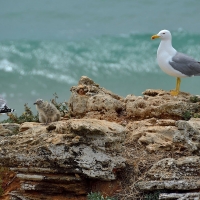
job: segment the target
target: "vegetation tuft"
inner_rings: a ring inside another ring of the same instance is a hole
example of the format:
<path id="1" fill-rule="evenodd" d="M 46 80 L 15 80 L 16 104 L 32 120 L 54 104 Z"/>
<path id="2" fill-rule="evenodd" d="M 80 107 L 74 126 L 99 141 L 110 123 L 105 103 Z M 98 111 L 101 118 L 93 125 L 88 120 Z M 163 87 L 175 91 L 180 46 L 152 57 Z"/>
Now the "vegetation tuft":
<path id="1" fill-rule="evenodd" d="M 22 114 L 22 115 L 18 117 L 17 114 L 13 114 L 13 113 L 8 114 L 9 118 L 1 122 L 4 123 L 16 123 L 21 124 L 25 122 L 39 122 L 38 115 L 39 114 L 35 115 L 33 113 L 33 111 L 32 113 L 30 106 L 29 108 L 27 103 L 25 104 L 24 105 L 24 110 L 25 110 Z"/>
<path id="2" fill-rule="evenodd" d="M 55 92 L 54 95 L 53 93 L 54 98 L 50 100 L 52 104 L 54 104 L 56 107 L 60 112 L 63 117 L 68 111 L 68 103 L 66 102 L 61 103 L 57 102 L 58 96 Z"/>
<path id="3" fill-rule="evenodd" d="M 91 191 L 91 193 L 87 195 L 88 199 L 89 200 L 117 200 L 115 198 L 111 197 L 105 197 L 99 192 L 95 193 L 97 192 L 93 193 Z"/>
<path id="4" fill-rule="evenodd" d="M 190 100 L 193 104 L 194 103 L 200 102 L 200 98 L 197 96 L 192 96 L 191 98 L 190 96 Z"/>
<path id="5" fill-rule="evenodd" d="M 188 120 L 192 117 L 192 113 L 190 111 L 186 111 L 182 113 L 182 116 L 184 120 Z"/>
<path id="6" fill-rule="evenodd" d="M 165 193 L 168 191 L 164 190 L 159 190 L 151 192 L 150 192 L 144 195 L 144 200 L 159 200 L 159 197 L 160 193 Z"/>
<path id="7" fill-rule="evenodd" d="M 16 123 L 21 124 L 25 122 L 39 122 L 39 118 L 38 114 L 34 115 L 30 107 L 29 108 L 27 103 L 25 104 L 24 105 L 24 112 L 19 116 L 16 115 L 18 114 L 14 114 L 12 113 L 8 114 L 9 118 L 5 120 L 4 120 L 0 123 Z M 57 108 L 61 113 L 62 117 L 63 116 L 68 112 L 68 106 L 67 102 L 61 103 L 57 102 L 58 96 L 56 93 L 52 95 L 54 96 L 54 98 L 50 100 Z"/>

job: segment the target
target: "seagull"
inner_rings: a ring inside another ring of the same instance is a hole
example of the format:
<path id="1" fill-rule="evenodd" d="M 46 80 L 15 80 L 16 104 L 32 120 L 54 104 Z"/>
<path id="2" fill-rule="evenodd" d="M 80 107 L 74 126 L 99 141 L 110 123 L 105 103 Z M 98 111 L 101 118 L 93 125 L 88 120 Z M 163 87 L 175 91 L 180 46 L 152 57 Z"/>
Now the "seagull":
<path id="1" fill-rule="evenodd" d="M 9 108 L 6 104 L 6 101 L 2 98 L 0 96 L 0 114 L 3 114 L 13 112 L 16 110 L 14 109 Z"/>
<path id="2" fill-rule="evenodd" d="M 175 89 L 170 91 L 171 96 L 176 96 L 179 94 L 180 88 L 181 78 L 185 77 L 200 76 L 200 62 L 197 61 L 191 57 L 185 54 L 179 52 L 175 49 L 172 46 L 172 36 L 169 30 L 162 30 L 157 34 L 152 36 L 151 39 L 153 40 L 157 38 L 160 38 L 161 40 L 160 44 L 157 50 L 157 60 L 158 64 L 163 71 L 169 75 L 177 78 L 176 83 L 176 87 Z"/>

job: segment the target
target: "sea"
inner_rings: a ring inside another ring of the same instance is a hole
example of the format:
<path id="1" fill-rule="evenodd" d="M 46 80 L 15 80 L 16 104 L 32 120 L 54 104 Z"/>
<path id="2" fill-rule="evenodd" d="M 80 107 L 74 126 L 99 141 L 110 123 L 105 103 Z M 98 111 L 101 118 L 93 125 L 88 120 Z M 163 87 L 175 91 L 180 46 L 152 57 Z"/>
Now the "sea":
<path id="1" fill-rule="evenodd" d="M 58 95 L 58 102 L 68 101 L 71 95 L 70 88 L 78 83 L 81 76 L 87 76 L 103 87 L 125 98 L 129 94 L 140 95 L 147 89 L 161 89 L 169 91 L 175 87 L 176 79 L 164 73 L 159 67 L 156 61 L 156 53 L 159 43 L 159 39 L 151 41 L 151 36 L 163 29 L 169 29 L 173 36 L 173 46 L 179 51 L 187 54 L 200 61 L 200 0 L 170 0 L 166 1 L 150 0 L 55 0 L 36 0 L 32 1 L 28 0 L 8 0 L 0 2 L 0 96 L 6 99 L 8 106 L 16 110 L 16 115 L 21 115 L 24 111 L 24 106 L 25 102 L 36 113 L 33 103 L 39 98 L 43 99 L 48 101 L 53 98 L 55 93 Z M 194 77 L 190 78 L 182 78 L 181 91 L 188 92 L 194 95 L 200 95 L 200 77 Z"/>

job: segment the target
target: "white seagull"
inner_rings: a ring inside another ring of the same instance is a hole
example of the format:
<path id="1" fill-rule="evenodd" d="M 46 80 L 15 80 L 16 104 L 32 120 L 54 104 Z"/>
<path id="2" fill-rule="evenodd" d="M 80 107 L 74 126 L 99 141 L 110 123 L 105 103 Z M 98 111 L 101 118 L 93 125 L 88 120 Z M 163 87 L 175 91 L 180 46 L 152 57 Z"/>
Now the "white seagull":
<path id="1" fill-rule="evenodd" d="M 177 77 L 176 86 L 175 90 L 171 90 L 170 93 L 171 95 L 176 96 L 179 94 L 180 88 L 181 78 L 183 77 L 200 76 L 200 62 L 199 62 L 185 54 L 175 51 L 177 50 L 172 47 L 172 37 L 170 31 L 166 30 L 162 30 L 157 34 L 152 36 L 151 39 L 161 38 L 161 41 L 157 51 L 157 60 L 158 64 L 162 70 L 166 73 L 171 76 Z"/>
<path id="2" fill-rule="evenodd" d="M 16 110 L 14 109 L 9 108 L 6 104 L 6 101 L 2 98 L 0 96 L 0 114 L 3 114 L 13 112 Z"/>

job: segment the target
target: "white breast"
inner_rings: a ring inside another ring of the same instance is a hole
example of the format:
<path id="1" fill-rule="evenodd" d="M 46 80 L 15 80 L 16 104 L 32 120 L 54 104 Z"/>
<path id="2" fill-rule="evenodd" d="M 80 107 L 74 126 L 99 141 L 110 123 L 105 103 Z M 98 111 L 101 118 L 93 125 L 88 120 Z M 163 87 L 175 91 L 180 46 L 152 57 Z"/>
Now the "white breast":
<path id="1" fill-rule="evenodd" d="M 185 77 L 187 76 L 178 71 L 173 68 L 169 63 L 171 60 L 172 62 L 172 58 L 177 52 L 171 45 L 171 41 L 170 43 L 167 41 L 161 41 L 157 52 L 157 61 L 160 68 L 166 73 L 171 76 L 178 77 Z"/>

